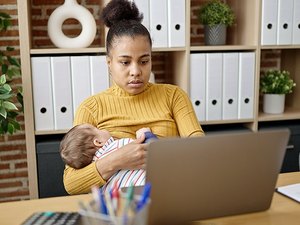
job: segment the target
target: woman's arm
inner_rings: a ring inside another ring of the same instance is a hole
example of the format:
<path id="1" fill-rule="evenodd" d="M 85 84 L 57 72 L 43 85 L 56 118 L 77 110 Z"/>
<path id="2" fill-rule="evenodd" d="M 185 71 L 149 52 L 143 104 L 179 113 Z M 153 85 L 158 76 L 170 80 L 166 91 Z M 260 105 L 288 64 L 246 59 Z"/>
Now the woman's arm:
<path id="1" fill-rule="evenodd" d="M 130 170 L 141 169 L 145 169 L 146 157 L 147 151 L 146 153 L 146 148 L 145 144 L 140 144 L 145 140 L 145 136 L 143 133 L 142 136 L 130 143 L 119 148 L 118 151 L 114 151 L 106 156 L 97 160 L 96 165 L 98 171 L 105 180 L 108 180 L 113 174 L 119 170 L 124 169 Z"/>
<path id="2" fill-rule="evenodd" d="M 87 193 L 91 191 L 91 186 L 96 185 L 100 187 L 106 183 L 106 181 L 102 178 L 98 172 L 95 161 L 91 163 L 91 164 L 81 169 L 75 169 L 66 165 L 65 167 L 63 180 L 64 182 L 64 186 L 66 190 L 69 194 L 78 194 Z"/>
<path id="3" fill-rule="evenodd" d="M 100 187 L 103 186 L 110 177 L 119 170 L 124 169 L 144 169 L 146 161 L 146 148 L 145 144 L 141 144 L 145 138 L 144 133 L 140 138 L 122 147 L 117 151 L 115 151 L 105 157 L 101 158 L 87 166 L 81 169 L 75 169 L 66 165 L 64 172 L 64 184 L 66 191 L 70 194 L 79 194 L 86 193 L 90 192 L 92 186 L 96 185 Z"/>
<path id="4" fill-rule="evenodd" d="M 181 137 L 200 136 L 204 136 L 204 133 L 197 118 L 193 107 L 191 102 L 189 98 L 185 92 L 179 88 L 175 91 L 173 98 L 173 102 L 172 104 L 173 110 L 173 115 L 176 122 L 179 133 Z"/>

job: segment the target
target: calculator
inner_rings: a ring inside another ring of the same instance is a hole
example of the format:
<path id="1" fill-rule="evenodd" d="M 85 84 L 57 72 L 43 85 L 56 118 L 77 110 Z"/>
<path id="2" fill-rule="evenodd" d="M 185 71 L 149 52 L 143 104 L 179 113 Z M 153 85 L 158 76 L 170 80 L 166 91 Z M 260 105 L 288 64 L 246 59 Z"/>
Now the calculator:
<path id="1" fill-rule="evenodd" d="M 80 219 L 81 217 L 79 213 L 75 212 L 52 212 L 48 211 L 50 212 L 38 212 L 31 215 L 22 225 L 80 225 Z"/>

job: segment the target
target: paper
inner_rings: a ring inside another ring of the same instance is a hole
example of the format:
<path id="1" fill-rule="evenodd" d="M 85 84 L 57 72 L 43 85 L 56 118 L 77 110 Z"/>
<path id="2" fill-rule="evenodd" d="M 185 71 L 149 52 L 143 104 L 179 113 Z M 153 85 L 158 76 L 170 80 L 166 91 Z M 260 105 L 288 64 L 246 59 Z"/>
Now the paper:
<path id="1" fill-rule="evenodd" d="M 295 183 L 297 184 L 293 184 L 279 187 L 276 189 L 277 191 L 278 192 L 294 200 L 295 200 L 300 203 L 300 183 Z"/>

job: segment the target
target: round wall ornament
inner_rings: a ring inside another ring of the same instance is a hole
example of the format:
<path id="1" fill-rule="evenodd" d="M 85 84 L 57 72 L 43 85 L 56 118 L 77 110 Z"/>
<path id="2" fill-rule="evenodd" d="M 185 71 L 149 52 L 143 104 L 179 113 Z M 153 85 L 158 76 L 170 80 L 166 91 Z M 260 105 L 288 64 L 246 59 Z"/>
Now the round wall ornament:
<path id="1" fill-rule="evenodd" d="M 54 45 L 60 48 L 82 48 L 87 47 L 91 44 L 95 37 L 96 33 L 96 23 L 94 18 L 90 11 L 84 7 L 78 4 L 76 0 L 65 0 L 64 4 L 55 9 L 49 18 L 48 23 L 48 34 L 50 38 Z M 79 21 L 82 27 L 81 33 L 76 37 L 69 37 L 64 34 L 62 30 L 62 26 L 65 20 L 69 19 L 73 18 Z"/>

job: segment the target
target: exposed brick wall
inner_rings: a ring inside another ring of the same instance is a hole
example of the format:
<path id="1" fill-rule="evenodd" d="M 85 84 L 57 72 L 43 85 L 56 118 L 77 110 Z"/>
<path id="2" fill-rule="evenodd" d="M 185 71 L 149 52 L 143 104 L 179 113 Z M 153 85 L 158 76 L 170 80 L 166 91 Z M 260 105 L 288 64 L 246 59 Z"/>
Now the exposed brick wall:
<path id="1" fill-rule="evenodd" d="M 27 199 L 29 198 L 28 181 L 25 138 L 24 119 L 22 114 L 17 118 L 21 125 L 22 130 L 13 135 L 0 136 L 0 202 L 7 201 Z M 5 32 L 1 33 L 0 40 L 0 49 L 4 51 L 6 46 L 10 46 L 15 48 L 15 51 L 9 53 L 13 56 L 19 58 L 18 24 L 17 7 L 17 0 L 0 0 L 0 11 L 11 15 L 13 27 Z M 11 84 L 14 89 L 18 88 L 22 86 L 22 82 L 21 78 L 16 78 Z"/>

